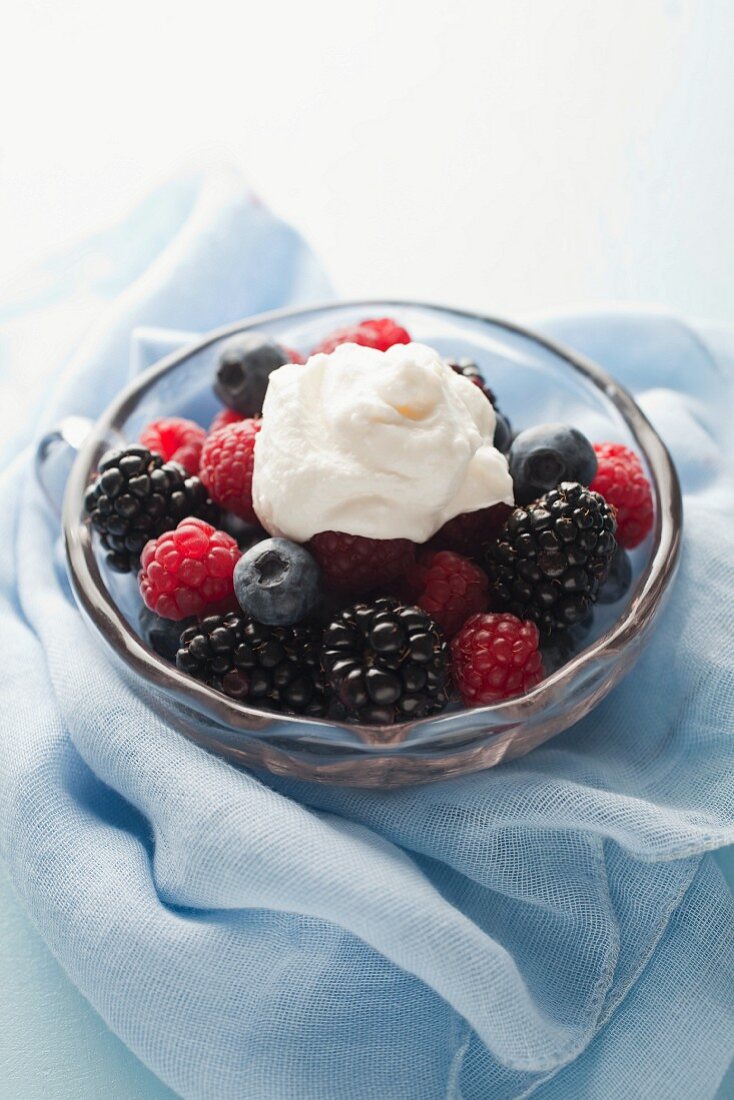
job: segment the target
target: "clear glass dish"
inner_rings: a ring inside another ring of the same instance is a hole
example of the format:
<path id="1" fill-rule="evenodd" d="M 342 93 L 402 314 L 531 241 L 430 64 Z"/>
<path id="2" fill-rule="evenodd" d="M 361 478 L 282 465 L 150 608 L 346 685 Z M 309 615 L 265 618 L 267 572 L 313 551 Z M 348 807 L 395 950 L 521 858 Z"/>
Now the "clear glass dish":
<path id="1" fill-rule="evenodd" d="M 63 521 L 68 567 L 75 597 L 89 625 L 116 658 L 145 683 L 181 733 L 232 762 L 310 780 L 366 787 L 389 787 L 436 780 L 489 767 L 525 753 L 582 718 L 613 688 L 637 659 L 672 583 L 678 557 L 681 531 L 681 498 L 677 476 L 666 448 L 630 395 L 600 368 L 552 342 L 510 323 L 452 309 L 407 302 L 363 301 L 271 313 L 220 330 L 153 366 L 124 390 L 99 419 L 78 452 L 65 491 Z M 207 425 L 219 407 L 210 386 L 220 343 L 239 331 L 263 329 L 288 346 L 305 352 L 332 330 L 367 316 L 393 315 L 415 338 L 454 358 L 469 357 L 480 365 L 516 430 L 537 422 L 560 420 L 576 424 L 594 440 L 616 440 L 632 446 L 641 457 L 654 490 L 655 526 L 645 543 L 633 553 L 634 580 L 628 595 L 615 605 L 599 606 L 584 647 L 524 697 L 487 707 L 450 710 L 436 717 L 379 728 L 274 714 L 240 704 L 183 674 L 147 647 L 137 632 L 138 600 L 135 579 L 108 570 L 83 510 L 83 496 L 103 452 L 110 446 L 136 439 L 145 423 L 162 415 L 184 415 Z"/>

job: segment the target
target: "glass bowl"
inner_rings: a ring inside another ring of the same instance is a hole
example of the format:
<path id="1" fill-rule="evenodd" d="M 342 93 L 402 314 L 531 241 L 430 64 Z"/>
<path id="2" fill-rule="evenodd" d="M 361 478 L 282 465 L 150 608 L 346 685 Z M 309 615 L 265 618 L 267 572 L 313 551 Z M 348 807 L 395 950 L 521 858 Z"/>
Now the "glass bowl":
<path id="1" fill-rule="evenodd" d="M 681 498 L 677 476 L 665 446 L 629 394 L 595 364 L 517 325 L 459 310 L 408 302 L 362 301 L 269 313 L 215 332 L 153 366 L 122 391 L 97 422 L 76 455 L 64 496 L 63 524 L 70 579 L 80 610 L 101 641 L 148 689 L 180 733 L 234 763 L 308 780 L 366 787 L 389 787 L 426 782 L 486 768 L 523 754 L 584 717 L 614 686 L 636 661 L 670 588 L 678 558 L 681 530 Z M 470 710 L 456 706 L 439 716 L 380 728 L 276 714 L 244 705 L 185 675 L 146 646 L 137 630 L 139 599 L 134 578 L 110 572 L 84 513 L 83 496 L 105 449 L 136 438 L 145 423 L 162 415 L 182 415 L 208 425 L 218 408 L 211 386 L 218 349 L 224 340 L 241 331 L 261 328 L 286 345 L 305 353 L 330 331 L 369 316 L 394 316 L 417 339 L 454 358 L 469 357 L 479 364 L 516 429 L 545 421 L 570 421 L 596 440 L 615 440 L 630 445 L 640 455 L 653 487 L 656 520 L 650 537 L 632 554 L 634 577 L 630 592 L 616 605 L 598 606 L 585 646 L 524 697 Z"/>

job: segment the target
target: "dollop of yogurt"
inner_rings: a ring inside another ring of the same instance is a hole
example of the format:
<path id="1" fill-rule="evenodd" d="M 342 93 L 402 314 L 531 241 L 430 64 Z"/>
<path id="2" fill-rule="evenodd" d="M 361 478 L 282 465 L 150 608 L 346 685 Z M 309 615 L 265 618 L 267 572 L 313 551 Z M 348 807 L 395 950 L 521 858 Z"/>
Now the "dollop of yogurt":
<path id="1" fill-rule="evenodd" d="M 431 347 L 413 343 L 394 346 L 385 352 L 352 344 L 343 344 L 330 354 L 316 354 L 304 365 L 286 364 L 270 374 L 254 456 L 253 504 L 260 521 L 270 533 L 303 543 L 319 532 L 332 530 L 379 539 L 406 538 L 418 543 L 426 542 L 451 517 L 503 502 L 513 504 L 512 482 L 505 457 L 493 446 L 495 419 L 493 407 L 478 387 L 455 372 Z"/>

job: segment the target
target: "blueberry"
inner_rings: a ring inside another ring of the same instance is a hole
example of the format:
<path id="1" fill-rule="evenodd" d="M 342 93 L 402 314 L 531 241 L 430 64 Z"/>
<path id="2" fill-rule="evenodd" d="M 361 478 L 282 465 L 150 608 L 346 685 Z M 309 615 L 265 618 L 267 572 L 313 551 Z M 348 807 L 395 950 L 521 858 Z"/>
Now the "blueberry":
<path id="1" fill-rule="evenodd" d="M 186 619 L 182 621 L 173 621 L 162 618 L 144 606 L 140 609 L 139 616 L 140 633 L 146 644 L 162 657 L 171 662 L 175 662 L 181 634 L 186 628 L 197 621 L 193 618 Z"/>
<path id="2" fill-rule="evenodd" d="M 512 429 L 509 421 L 503 413 L 495 409 L 496 422 L 493 442 L 496 449 L 505 455 L 510 449 L 513 438 Z"/>
<path id="3" fill-rule="evenodd" d="M 235 595 L 243 610 L 259 623 L 274 626 L 284 626 L 300 622 L 316 609 L 321 599 L 321 573 L 316 561 L 302 546 L 283 538 L 270 538 L 256 544 L 242 556 L 235 567 L 234 576 Z"/>
<path id="4" fill-rule="evenodd" d="M 588 487 L 596 474 L 597 462 L 592 445 L 579 430 L 569 425 L 552 423 L 539 425 L 520 432 L 513 441 L 509 453 L 509 468 L 513 481 L 516 503 L 521 505 L 530 503 L 563 481 L 572 481 Z"/>
<path id="5" fill-rule="evenodd" d="M 541 637 L 541 647 L 543 655 L 543 662 L 547 673 L 553 672 L 567 663 L 584 648 L 594 621 L 594 609 L 590 606 L 582 619 L 572 626 L 555 632 L 549 637 Z"/>
<path id="6" fill-rule="evenodd" d="M 217 395 L 225 405 L 249 417 L 261 413 L 270 373 L 289 361 L 289 356 L 278 344 L 264 334 L 253 332 L 241 334 L 227 341 L 220 351 L 214 388 Z"/>
<path id="7" fill-rule="evenodd" d="M 624 548 L 618 545 L 613 556 L 607 578 L 599 592 L 598 602 L 604 604 L 615 603 L 623 597 L 630 588 L 632 580 L 632 565 L 629 556 Z"/>

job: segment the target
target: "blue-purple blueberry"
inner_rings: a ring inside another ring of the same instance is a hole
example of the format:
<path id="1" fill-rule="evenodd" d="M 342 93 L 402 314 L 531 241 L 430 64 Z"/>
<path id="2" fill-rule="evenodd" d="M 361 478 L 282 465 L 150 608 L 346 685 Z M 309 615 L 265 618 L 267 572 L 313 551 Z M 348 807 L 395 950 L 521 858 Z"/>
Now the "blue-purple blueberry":
<path id="1" fill-rule="evenodd" d="M 548 423 L 528 428 L 516 435 L 510 448 L 508 457 L 510 473 L 512 477 L 516 503 L 521 505 L 528 504 L 563 482 L 576 482 L 584 486 L 590 485 L 597 471 L 597 459 L 591 443 L 579 430 L 569 425 L 557 423 Z"/>
<path id="2" fill-rule="evenodd" d="M 259 623 L 274 626 L 292 625 L 301 622 L 316 610 L 322 598 L 321 571 L 312 555 L 302 546 L 284 538 L 268 538 L 249 549 L 239 560 L 234 571 L 234 586 L 236 598 L 243 610 Z"/>
<path id="3" fill-rule="evenodd" d="M 610 604 L 615 603 L 625 595 L 631 586 L 632 578 L 632 566 L 630 558 L 625 549 L 618 544 L 612 558 L 606 580 L 600 589 L 598 596 L 598 602 L 602 604 Z"/>
<path id="4" fill-rule="evenodd" d="M 217 395 L 226 406 L 241 413 L 247 418 L 261 413 L 270 374 L 275 370 L 289 361 L 289 355 L 274 341 L 261 332 L 239 334 L 226 342 L 220 351 L 214 388 Z"/>

